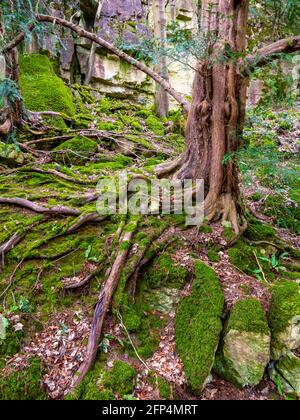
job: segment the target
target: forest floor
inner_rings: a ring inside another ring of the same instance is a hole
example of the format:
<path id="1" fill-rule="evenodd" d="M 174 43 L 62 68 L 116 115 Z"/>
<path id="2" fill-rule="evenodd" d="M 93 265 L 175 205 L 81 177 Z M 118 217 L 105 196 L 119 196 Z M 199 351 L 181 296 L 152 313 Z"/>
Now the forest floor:
<path id="1" fill-rule="evenodd" d="M 116 177 L 121 169 L 135 174 L 151 176 L 156 165 L 165 160 L 177 156 L 183 148 L 183 118 L 180 112 L 173 112 L 168 120 L 160 121 L 149 109 L 129 101 L 104 98 L 94 103 L 88 90 L 74 89 L 83 109 L 74 127 L 58 128 L 46 135 L 37 131 L 20 133 L 19 139 L 27 148 L 25 153 L 16 152 L 20 163 L 16 166 L 12 158 L 0 162 L 0 244 L 7 244 L 10 239 L 17 239 L 8 252 L 2 250 L 2 266 L 0 274 L 0 295 L 3 317 L 8 321 L 7 338 L 0 345 L 0 366 L 4 379 L 13 371 L 25 368 L 33 357 L 41 360 L 41 382 L 49 399 L 62 399 L 70 387 L 74 375 L 84 359 L 95 304 L 114 252 L 115 234 L 121 222 L 120 216 L 113 216 L 101 221 L 96 220 L 95 188 L 99 177 Z M 163 254 L 153 259 L 141 270 L 136 287 L 134 310 L 126 298 L 130 294 L 125 284 L 119 287 L 113 300 L 112 310 L 106 317 L 104 332 L 96 365 L 89 378 L 97 388 L 98 379 L 113 368 L 115 361 L 121 361 L 134 368 L 134 385 L 122 390 L 112 385 L 102 390 L 107 399 L 169 399 L 173 398 L 215 400 L 220 399 L 269 400 L 285 398 L 266 374 L 259 386 L 239 390 L 214 374 L 200 397 L 195 397 L 188 391 L 183 366 L 175 350 L 175 319 L 177 303 L 190 292 L 195 259 L 201 260 L 213 268 L 220 279 L 224 293 L 227 310 L 243 297 L 256 297 L 268 311 L 270 285 L 280 278 L 300 278 L 299 268 L 290 268 L 296 263 L 290 252 L 291 247 L 300 250 L 300 190 L 298 138 L 300 108 L 296 106 L 288 110 L 279 109 L 275 112 L 263 109 L 250 110 L 245 137 L 248 147 L 238 157 L 242 174 L 242 189 L 251 210 L 249 227 L 244 237 L 231 247 L 232 232 L 228 226 L 218 223 L 198 229 L 185 227 L 183 218 L 150 216 L 141 220 L 129 255 L 132 259 L 143 247 L 144 241 L 152 235 L 159 237 L 163 232 L 172 238 L 162 250 Z M 169 269 L 160 271 L 164 264 L 175 266 L 176 285 L 169 279 Z M 91 391 L 86 384 L 78 399 L 91 398 Z M 260 272 L 256 255 L 265 256 Z M 128 368 L 125 373 L 130 384 L 132 371 Z M 286 242 L 286 250 L 275 245 L 279 243 Z"/>

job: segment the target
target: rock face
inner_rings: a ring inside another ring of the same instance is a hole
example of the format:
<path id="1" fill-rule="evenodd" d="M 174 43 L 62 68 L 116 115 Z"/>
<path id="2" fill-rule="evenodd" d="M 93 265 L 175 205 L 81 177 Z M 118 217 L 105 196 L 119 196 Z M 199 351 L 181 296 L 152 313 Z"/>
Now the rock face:
<path id="1" fill-rule="evenodd" d="M 272 333 L 271 354 L 272 360 L 278 360 L 283 356 L 287 354 L 290 350 L 294 350 L 300 347 L 300 287 L 296 282 L 286 281 L 282 281 L 272 288 L 272 296 L 269 319 L 270 317 L 270 326 Z"/>
<path id="2" fill-rule="evenodd" d="M 287 394 L 295 397 L 300 398 L 300 358 L 295 355 L 291 352 L 289 352 L 277 362 L 270 367 L 269 372 L 271 378 L 277 385 L 282 387 L 283 392 Z"/>
<path id="3" fill-rule="evenodd" d="M 239 387 L 243 387 L 249 385 L 257 385 L 262 380 L 264 372 L 270 360 L 270 345 L 271 337 L 264 310 L 259 302 L 254 299 L 247 299 L 237 303 L 233 308 L 226 324 L 222 341 L 216 357 L 215 370 L 220 376 Z"/>
<path id="4" fill-rule="evenodd" d="M 94 22 L 98 2 L 91 0 L 82 0 L 78 1 L 80 8 L 79 14 L 71 5 L 66 6 L 64 13 L 60 13 L 62 6 L 57 0 L 51 3 L 53 15 L 60 15 L 70 20 L 72 16 L 81 26 L 90 31 L 99 28 L 98 35 L 117 45 L 121 41 L 125 46 L 130 47 L 143 39 L 145 40 L 153 38 L 153 0 L 104 0 L 101 16 L 98 22 Z M 130 97 L 152 105 L 155 91 L 155 83 L 142 72 L 122 61 L 117 57 L 108 53 L 102 47 L 96 49 L 95 63 L 91 81 L 92 85 L 102 93 L 121 98 Z M 64 29 L 59 35 L 62 39 L 65 48 L 61 48 L 59 54 L 61 75 L 67 83 L 81 83 L 85 78 L 91 46 L 91 41 L 76 37 L 68 30 Z M 174 2 L 166 2 L 166 12 L 168 23 L 174 21 L 183 28 L 191 30 L 198 28 L 198 2 L 194 0 L 182 0 Z M 185 95 L 190 95 L 192 90 L 193 72 L 189 67 L 171 63 L 170 68 L 170 82 L 177 91 Z M 34 37 L 26 47 L 26 51 L 30 53 L 37 53 L 41 47 L 52 55 L 57 57 L 54 37 L 45 35 L 40 46 L 36 44 Z M 173 105 L 177 107 L 177 103 L 173 101 Z"/>

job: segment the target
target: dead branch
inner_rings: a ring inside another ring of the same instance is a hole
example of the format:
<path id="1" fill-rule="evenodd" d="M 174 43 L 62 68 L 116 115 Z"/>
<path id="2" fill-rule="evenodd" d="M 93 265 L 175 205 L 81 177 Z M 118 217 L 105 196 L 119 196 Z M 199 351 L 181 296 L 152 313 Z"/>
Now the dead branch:
<path id="1" fill-rule="evenodd" d="M 94 362 L 97 354 L 100 338 L 105 317 L 110 305 L 113 294 L 118 284 L 120 276 L 128 254 L 130 246 L 127 246 L 132 240 L 134 233 L 133 229 L 130 229 L 130 232 L 125 232 L 122 238 L 121 244 L 119 248 L 119 252 L 115 260 L 109 275 L 105 282 L 99 297 L 99 299 L 95 309 L 92 325 L 87 348 L 86 357 L 82 365 L 81 365 L 73 382 L 73 387 L 75 387 L 82 381 Z M 126 245 L 123 250 L 122 244 Z M 135 229 L 137 226 L 137 221 L 135 224 Z"/>

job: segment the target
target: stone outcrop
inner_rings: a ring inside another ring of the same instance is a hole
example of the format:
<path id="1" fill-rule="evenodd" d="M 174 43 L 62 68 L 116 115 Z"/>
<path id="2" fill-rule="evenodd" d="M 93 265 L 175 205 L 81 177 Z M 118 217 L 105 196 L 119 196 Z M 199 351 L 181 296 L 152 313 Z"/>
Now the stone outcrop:
<path id="1" fill-rule="evenodd" d="M 278 388 L 281 388 L 284 393 L 295 397 L 300 398 L 300 358 L 295 355 L 291 352 L 289 352 L 277 362 L 271 365 L 269 372 L 271 379 L 277 384 Z"/>
<path id="2" fill-rule="evenodd" d="M 75 14 L 70 5 L 61 15 L 61 8 L 55 7 L 55 2 L 52 3 L 53 7 L 52 14 L 56 14 L 78 23 L 87 30 L 92 31 L 94 27 L 99 27 L 98 35 L 111 42 L 117 44 L 121 41 L 128 47 L 135 44 L 142 39 L 153 38 L 153 0 L 104 0 L 103 6 L 99 22 L 94 22 L 97 6 L 97 1 L 91 0 L 79 0 L 80 12 Z M 92 85 L 102 93 L 107 93 L 115 97 L 124 98 L 132 97 L 146 103 L 153 103 L 155 88 L 154 82 L 142 72 L 131 66 L 99 47 L 96 51 L 95 62 L 91 81 Z M 62 39 L 64 46 L 59 52 L 61 77 L 68 83 L 83 83 L 88 67 L 88 61 L 91 48 L 91 41 L 76 37 L 70 31 L 63 29 L 59 34 Z M 181 27 L 192 30 L 198 28 L 198 2 L 194 0 L 182 0 L 174 2 L 167 2 L 166 12 L 169 23 L 176 21 Z M 193 75 L 193 70 L 178 64 L 170 64 L 170 82 L 177 91 L 185 95 L 189 95 L 192 89 Z M 45 35 L 39 47 L 34 37 L 26 47 L 26 51 L 30 53 L 39 52 L 40 47 L 54 56 L 57 56 L 56 42 L 55 37 Z M 173 103 L 177 108 L 177 103 Z"/>
<path id="3" fill-rule="evenodd" d="M 262 379 L 266 368 L 270 359 L 270 345 L 271 337 L 265 313 L 260 303 L 254 299 L 247 299 L 237 303 L 233 308 L 230 314 L 223 333 L 223 337 L 216 358 L 214 369 L 220 376 L 239 387 L 257 385 Z"/>
<path id="4" fill-rule="evenodd" d="M 278 360 L 283 356 L 290 352 L 290 350 L 294 350 L 300 347 L 300 287 L 296 282 L 288 281 L 282 281 L 272 288 L 272 297 L 270 311 L 270 326 L 272 333 L 271 354 L 272 360 Z"/>

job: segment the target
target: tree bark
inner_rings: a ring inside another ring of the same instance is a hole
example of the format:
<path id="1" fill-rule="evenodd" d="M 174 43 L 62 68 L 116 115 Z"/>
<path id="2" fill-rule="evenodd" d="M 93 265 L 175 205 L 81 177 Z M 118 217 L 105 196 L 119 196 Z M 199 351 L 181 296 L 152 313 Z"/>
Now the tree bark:
<path id="1" fill-rule="evenodd" d="M 240 194 L 237 164 L 231 157 L 240 147 L 245 114 L 248 79 L 240 74 L 237 61 L 232 58 L 237 53 L 244 53 L 246 46 L 246 29 L 248 14 L 249 0 L 236 1 L 232 0 L 204 0 L 202 4 L 201 26 L 209 41 L 208 50 L 208 58 L 198 61 L 193 90 L 193 99 L 188 119 L 186 131 L 186 149 L 180 163 L 180 168 L 174 177 L 181 179 L 205 179 L 205 214 L 208 220 L 222 218 L 231 223 L 235 232 L 239 233 L 245 224 Z"/>
<path id="2" fill-rule="evenodd" d="M 154 0 L 153 4 L 154 20 L 154 36 L 158 41 L 160 49 L 163 49 L 165 45 L 167 36 L 166 28 L 167 22 L 165 6 L 165 0 Z M 167 117 L 169 110 L 169 99 L 167 91 L 158 83 L 156 83 L 156 91 L 155 102 L 157 115 L 162 118 Z M 169 81 L 168 73 L 167 58 L 162 50 L 158 64 L 155 67 L 155 71 L 163 78 L 167 81 Z"/>
<path id="3" fill-rule="evenodd" d="M 97 45 L 94 41 L 92 44 L 88 62 L 88 68 L 85 79 L 85 84 L 87 85 L 90 83 L 92 78 L 95 61 L 95 57 L 97 46 Z M 99 0 L 98 2 L 98 6 L 94 23 L 94 32 L 97 34 L 99 27 L 99 22 L 101 14 L 104 1 L 105 0 Z"/>

